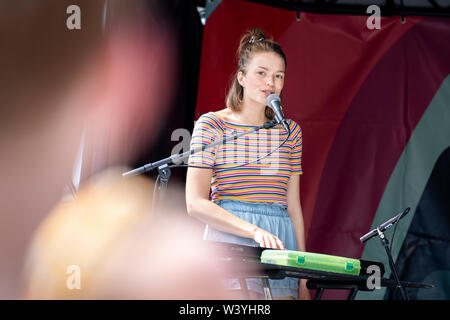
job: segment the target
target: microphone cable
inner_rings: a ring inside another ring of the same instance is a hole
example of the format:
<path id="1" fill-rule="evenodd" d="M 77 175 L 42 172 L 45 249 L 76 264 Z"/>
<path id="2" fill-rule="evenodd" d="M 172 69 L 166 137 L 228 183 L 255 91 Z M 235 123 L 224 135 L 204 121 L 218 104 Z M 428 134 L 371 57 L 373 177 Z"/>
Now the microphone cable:
<path id="1" fill-rule="evenodd" d="M 286 143 L 290 136 L 291 131 L 289 130 L 286 137 L 282 142 L 281 144 L 276 147 L 276 148 L 265 155 L 253 161 L 248 162 L 243 164 L 239 164 L 235 166 L 231 167 L 224 168 L 224 170 L 230 169 L 234 169 L 240 167 L 247 166 L 247 165 L 256 163 L 268 157 Z M 212 169 L 215 167 L 206 167 L 198 166 L 188 165 L 182 164 L 184 165 L 172 165 L 168 166 L 169 168 L 178 167 L 188 167 L 206 169 Z"/>
<path id="2" fill-rule="evenodd" d="M 255 163 L 262 160 L 266 158 L 272 154 L 282 146 L 286 143 L 290 136 L 291 132 L 290 128 L 288 127 L 287 135 L 280 145 L 279 144 L 276 148 L 265 155 L 253 161 L 248 162 L 243 164 L 241 164 L 231 167 L 225 168 L 224 170 L 230 169 L 234 169 L 240 167 L 246 166 Z M 183 167 L 191 168 L 210 169 L 210 170 L 214 169 L 214 165 L 213 167 L 198 166 L 185 164 L 173 164 L 175 165 L 170 165 L 166 167 L 168 168 Z M 160 179 L 160 175 L 158 173 L 154 186 L 153 199 L 153 203 L 155 203 L 156 199 L 156 193 L 158 185 Z"/>

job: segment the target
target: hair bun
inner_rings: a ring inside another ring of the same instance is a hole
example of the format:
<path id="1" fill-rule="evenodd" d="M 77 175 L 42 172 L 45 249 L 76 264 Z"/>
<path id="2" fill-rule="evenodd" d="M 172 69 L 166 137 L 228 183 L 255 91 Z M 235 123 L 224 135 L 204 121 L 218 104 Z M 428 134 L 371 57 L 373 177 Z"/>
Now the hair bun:
<path id="1" fill-rule="evenodd" d="M 255 28 L 253 29 L 247 33 L 249 38 L 247 42 L 251 44 L 258 41 L 262 41 L 266 39 L 265 35 L 263 31 L 257 28 Z M 245 38 L 245 35 L 244 36 Z"/>
<path id="2" fill-rule="evenodd" d="M 241 38 L 240 44 L 238 50 L 238 57 L 242 51 L 248 46 L 260 41 L 266 40 L 266 37 L 264 33 L 261 29 L 257 28 L 253 28 L 253 29 L 247 31 Z"/>

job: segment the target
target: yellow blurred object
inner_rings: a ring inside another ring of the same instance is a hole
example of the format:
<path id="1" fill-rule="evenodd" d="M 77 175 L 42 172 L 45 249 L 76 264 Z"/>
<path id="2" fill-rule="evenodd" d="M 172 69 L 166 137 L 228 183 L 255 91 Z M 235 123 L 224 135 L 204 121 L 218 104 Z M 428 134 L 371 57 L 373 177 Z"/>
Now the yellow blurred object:
<path id="1" fill-rule="evenodd" d="M 115 250 L 119 241 L 125 237 L 140 222 L 150 214 L 151 192 L 153 185 L 151 181 L 142 177 L 134 177 L 130 179 L 123 179 L 120 175 L 121 170 L 112 170 L 94 178 L 90 183 L 81 188 L 77 196 L 76 200 L 60 202 L 45 219 L 38 229 L 29 251 L 30 259 L 27 264 L 28 282 L 25 297 L 31 299 L 72 299 L 86 297 L 86 291 L 95 284 L 95 278 L 102 269 L 102 261 Z M 70 275 L 67 271 L 68 267 L 73 265 L 78 266 L 81 272 L 81 289 L 68 289 L 67 280 Z"/>
<path id="2" fill-rule="evenodd" d="M 177 208 L 177 203 L 183 204 L 182 192 L 170 195 L 171 206 L 163 209 L 156 214 L 151 212 L 151 198 L 154 184 L 149 178 L 138 176 L 124 179 L 121 175 L 126 169 L 113 169 L 99 175 L 82 187 L 75 200 L 60 202 L 40 225 L 30 246 L 25 272 L 25 299 L 224 299 L 228 297 L 220 282 L 221 271 L 213 252 L 206 247 L 184 212 Z M 71 282 L 78 271 L 80 288 Z"/>

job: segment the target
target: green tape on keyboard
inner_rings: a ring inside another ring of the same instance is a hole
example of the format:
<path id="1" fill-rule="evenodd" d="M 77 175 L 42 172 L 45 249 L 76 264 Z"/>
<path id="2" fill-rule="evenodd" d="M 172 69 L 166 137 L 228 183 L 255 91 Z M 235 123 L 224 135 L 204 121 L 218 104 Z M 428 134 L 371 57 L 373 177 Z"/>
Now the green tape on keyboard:
<path id="1" fill-rule="evenodd" d="M 296 251 L 288 250 L 263 250 L 261 257 L 261 262 L 293 267 L 338 273 L 344 274 L 359 275 L 361 267 L 360 260 L 356 259 L 330 255 Z"/>

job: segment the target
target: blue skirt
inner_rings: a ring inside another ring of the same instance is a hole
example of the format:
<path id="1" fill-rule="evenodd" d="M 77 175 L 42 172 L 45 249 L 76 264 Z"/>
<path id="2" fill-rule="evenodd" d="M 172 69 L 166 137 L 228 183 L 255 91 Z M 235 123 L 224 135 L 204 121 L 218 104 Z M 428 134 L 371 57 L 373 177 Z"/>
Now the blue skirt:
<path id="1" fill-rule="evenodd" d="M 297 250 L 296 238 L 292 222 L 285 207 L 277 204 L 249 202 L 237 200 L 222 199 L 216 202 L 217 205 L 232 213 L 239 218 L 249 222 L 277 236 L 283 243 L 286 249 L 291 250 Z M 253 239 L 240 237 L 235 235 L 217 230 L 207 225 L 205 231 L 204 240 L 218 241 L 250 246 L 260 246 Z M 298 299 L 298 279 L 285 277 L 287 278 L 280 280 L 268 280 L 271 288 L 273 297 L 279 297 L 292 296 Z M 260 279 L 246 279 L 248 289 L 263 294 L 262 284 Z M 227 289 L 240 289 L 240 284 L 238 279 L 227 279 L 226 283 Z"/>

